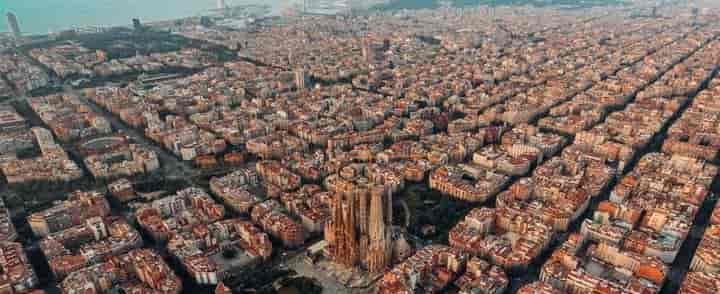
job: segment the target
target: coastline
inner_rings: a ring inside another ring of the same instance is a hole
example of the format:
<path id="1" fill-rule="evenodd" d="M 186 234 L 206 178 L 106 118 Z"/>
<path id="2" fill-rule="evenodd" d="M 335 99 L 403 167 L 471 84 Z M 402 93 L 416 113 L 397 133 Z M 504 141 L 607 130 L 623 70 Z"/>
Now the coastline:
<path id="1" fill-rule="evenodd" d="M 108 4 L 102 1 L 72 0 L 63 1 L 59 0 L 7 0 L 8 4 L 3 3 L 0 12 L 2 19 L 0 23 L 0 34 L 8 33 L 9 29 L 5 20 L 5 14 L 12 11 L 17 17 L 22 31 L 25 36 L 42 36 L 69 30 L 106 29 L 118 27 L 132 27 L 132 18 L 138 18 L 145 24 L 166 22 L 209 15 L 213 14 L 216 4 L 215 0 L 191 0 L 187 1 L 175 0 L 154 0 L 150 2 L 144 2 L 140 0 L 132 0 L 120 4 L 116 3 Z M 269 7 L 271 13 L 279 13 L 282 7 L 295 0 L 271 0 L 267 1 L 247 0 L 227 0 L 228 6 L 242 6 L 261 5 Z M 46 7 L 41 7 L 40 1 L 47 1 Z M 63 3 L 68 2 L 67 6 Z"/>

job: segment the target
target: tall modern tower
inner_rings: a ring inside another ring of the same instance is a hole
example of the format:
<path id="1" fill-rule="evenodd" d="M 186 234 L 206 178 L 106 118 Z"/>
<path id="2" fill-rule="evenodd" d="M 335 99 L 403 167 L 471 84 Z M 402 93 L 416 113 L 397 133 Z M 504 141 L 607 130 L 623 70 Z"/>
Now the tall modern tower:
<path id="1" fill-rule="evenodd" d="M 217 0 L 217 9 L 219 10 L 223 10 L 227 8 L 225 0 Z"/>
<path id="2" fill-rule="evenodd" d="M 18 23 L 17 18 L 11 11 L 6 14 L 8 26 L 16 39 L 22 38 L 22 34 Z"/>

